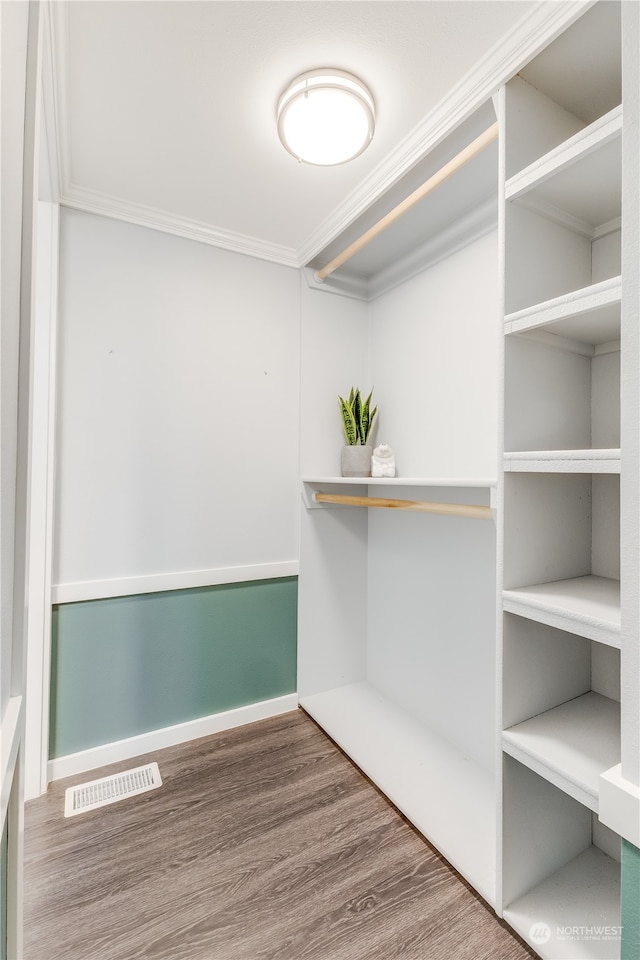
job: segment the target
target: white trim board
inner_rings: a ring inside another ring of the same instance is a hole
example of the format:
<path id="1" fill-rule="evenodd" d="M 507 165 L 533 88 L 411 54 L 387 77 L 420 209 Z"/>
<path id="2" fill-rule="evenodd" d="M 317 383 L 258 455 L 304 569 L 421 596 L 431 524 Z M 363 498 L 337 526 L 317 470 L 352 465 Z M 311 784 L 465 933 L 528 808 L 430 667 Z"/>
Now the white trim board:
<path id="1" fill-rule="evenodd" d="M 51 579 L 53 544 L 54 485 L 57 347 L 58 256 L 59 244 L 59 206 L 50 202 L 38 201 L 37 208 L 38 225 L 35 318 L 33 332 L 33 370 L 31 460 L 31 475 L 29 563 L 29 600 L 25 730 L 25 799 L 32 799 L 46 791 L 46 764 L 48 752 L 51 637 Z"/>
<path id="2" fill-rule="evenodd" d="M 216 568 L 191 571 L 184 571 L 100 580 L 59 583 L 52 586 L 52 604 L 61 604 L 91 600 L 195 588 L 200 587 L 298 576 L 299 564 L 297 560 Z"/>
<path id="3" fill-rule="evenodd" d="M 106 765 L 140 756 L 172 746 L 185 743 L 223 731 L 282 714 L 298 708 L 298 696 L 294 693 L 196 719 L 50 760 L 47 766 L 48 778 L 50 782 L 90 771 Z"/>
<path id="4" fill-rule="evenodd" d="M 620 763 L 601 774 L 599 781 L 599 820 L 638 848 L 640 845 L 640 787 L 630 782 L 622 776 Z"/>

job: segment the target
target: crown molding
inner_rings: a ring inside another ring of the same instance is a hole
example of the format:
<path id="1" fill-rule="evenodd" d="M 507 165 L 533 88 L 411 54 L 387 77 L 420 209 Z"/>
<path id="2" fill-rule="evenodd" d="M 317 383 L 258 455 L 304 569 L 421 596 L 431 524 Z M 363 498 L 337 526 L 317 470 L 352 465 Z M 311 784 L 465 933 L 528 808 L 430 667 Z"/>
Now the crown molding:
<path id="1" fill-rule="evenodd" d="M 172 214 L 165 211 L 111 196 L 69 183 L 61 193 L 60 204 L 66 207 L 123 221 L 225 249 L 237 253 L 295 268 L 300 266 L 295 250 L 266 241 L 214 227 L 202 222 Z"/>
<path id="2" fill-rule="evenodd" d="M 551 41 L 590 7 L 596 0 L 565 0 L 556 3 L 549 0 L 530 10 L 465 76 L 335 211 L 312 233 L 298 250 L 298 260 L 305 265 L 319 254 L 379 198 L 432 150 L 456 127 L 463 122 Z"/>

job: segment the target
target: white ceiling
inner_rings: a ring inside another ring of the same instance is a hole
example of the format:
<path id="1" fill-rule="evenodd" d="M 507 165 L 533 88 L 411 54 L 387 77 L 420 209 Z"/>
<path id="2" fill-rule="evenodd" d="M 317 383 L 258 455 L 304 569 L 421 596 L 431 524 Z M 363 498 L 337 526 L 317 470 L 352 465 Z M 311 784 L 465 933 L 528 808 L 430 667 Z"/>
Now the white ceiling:
<path id="1" fill-rule="evenodd" d="M 55 51 L 63 195 L 91 198 L 94 207 L 118 205 L 197 224 L 223 241 L 281 252 L 280 260 L 298 261 L 304 250 L 315 253 L 314 238 L 331 234 L 331 225 L 339 221 L 339 211 L 398 156 L 449 91 L 461 82 L 481 59 L 499 54 L 501 39 L 542 0 L 247 0 L 205 0 L 53 3 Z M 296 74 L 326 64 L 357 73 L 371 89 L 377 105 L 377 127 L 373 143 L 363 155 L 345 166 L 322 168 L 299 164 L 280 146 L 275 125 L 276 98 Z"/>

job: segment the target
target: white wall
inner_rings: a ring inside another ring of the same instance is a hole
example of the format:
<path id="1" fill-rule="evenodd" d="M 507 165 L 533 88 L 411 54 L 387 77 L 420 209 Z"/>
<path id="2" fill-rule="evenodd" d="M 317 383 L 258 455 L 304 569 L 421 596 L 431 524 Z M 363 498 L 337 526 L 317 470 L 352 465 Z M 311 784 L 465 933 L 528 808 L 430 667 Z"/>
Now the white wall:
<path id="1" fill-rule="evenodd" d="M 300 278 L 297 271 L 147 229 L 65 209 L 61 221 L 56 524 L 53 580 L 55 585 L 297 560 Z"/>
<path id="2" fill-rule="evenodd" d="M 364 391 L 370 390 L 369 373 L 369 305 L 361 301 L 310 288 L 303 277 L 301 299 L 302 329 L 301 397 L 302 409 L 300 447 L 302 476 L 340 476 L 340 451 L 345 442 L 338 400 L 338 395 L 347 396 L 352 385 Z"/>
<path id="3" fill-rule="evenodd" d="M 497 474 L 497 436 L 499 303 L 496 232 L 492 232 L 374 301 L 371 306 L 371 372 L 376 401 L 380 406 L 378 442 L 385 441 L 395 450 L 398 476 L 431 477 L 495 478 Z"/>

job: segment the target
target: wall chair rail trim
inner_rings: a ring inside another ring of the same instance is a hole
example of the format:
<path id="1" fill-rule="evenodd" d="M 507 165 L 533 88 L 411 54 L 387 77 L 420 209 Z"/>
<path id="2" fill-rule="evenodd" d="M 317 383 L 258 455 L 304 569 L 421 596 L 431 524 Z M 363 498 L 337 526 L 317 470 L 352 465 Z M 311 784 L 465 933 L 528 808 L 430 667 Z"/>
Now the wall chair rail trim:
<path id="1" fill-rule="evenodd" d="M 276 562 L 205 569 L 99 580 L 60 583 L 52 585 L 52 604 L 60 604 L 84 601 L 217 585 L 298 576 L 299 560 L 289 560 Z"/>

